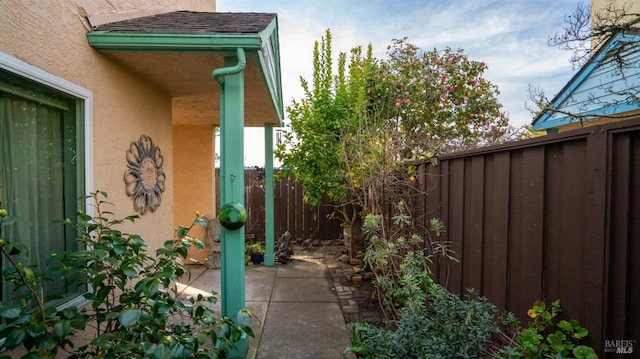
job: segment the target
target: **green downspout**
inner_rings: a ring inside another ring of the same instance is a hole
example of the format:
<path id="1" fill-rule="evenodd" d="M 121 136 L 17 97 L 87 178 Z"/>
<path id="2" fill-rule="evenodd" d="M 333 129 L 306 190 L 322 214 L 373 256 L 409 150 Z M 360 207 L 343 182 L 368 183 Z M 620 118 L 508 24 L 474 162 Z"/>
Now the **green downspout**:
<path id="1" fill-rule="evenodd" d="M 220 207 L 229 202 L 235 202 L 244 205 L 244 156 L 243 152 L 244 118 L 244 71 L 246 64 L 245 54 L 243 48 L 237 48 L 237 57 L 224 57 L 224 63 L 225 67 L 213 70 L 212 77 L 220 84 L 220 122 L 221 142 L 220 147 L 221 153 L 220 176 Z M 245 308 L 245 295 L 244 228 L 232 229 L 221 228 L 221 287 L 222 315 L 237 320 L 237 314 L 240 310 Z M 245 358 L 247 351 L 247 339 L 245 335 L 237 345 L 238 350 L 231 353 L 231 358 Z"/>
<path id="2" fill-rule="evenodd" d="M 265 181 L 264 185 L 265 193 L 265 254 L 264 262 L 265 266 L 275 266 L 274 247 L 274 238 L 275 234 L 274 227 L 274 194 L 273 151 L 273 124 L 265 124 Z"/>

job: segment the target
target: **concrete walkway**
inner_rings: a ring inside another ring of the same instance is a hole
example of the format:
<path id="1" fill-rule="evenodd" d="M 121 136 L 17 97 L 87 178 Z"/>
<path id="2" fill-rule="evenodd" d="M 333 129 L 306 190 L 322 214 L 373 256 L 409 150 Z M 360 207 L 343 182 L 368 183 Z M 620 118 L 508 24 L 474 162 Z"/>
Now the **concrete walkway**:
<path id="1" fill-rule="evenodd" d="M 323 258 L 293 257 L 289 263 L 268 267 L 261 265 L 247 265 L 246 270 L 246 306 L 254 315 L 251 326 L 256 336 L 249 339 L 249 348 L 247 358 L 256 359 L 339 358 L 350 343 L 350 338 L 340 302 L 331 278 L 329 269 Z M 192 267 L 191 279 L 184 288 L 183 294 L 192 295 L 213 290 L 219 293 L 220 283 L 220 270 L 208 270 L 200 266 Z M 219 303 L 216 312 L 220 311 Z"/>

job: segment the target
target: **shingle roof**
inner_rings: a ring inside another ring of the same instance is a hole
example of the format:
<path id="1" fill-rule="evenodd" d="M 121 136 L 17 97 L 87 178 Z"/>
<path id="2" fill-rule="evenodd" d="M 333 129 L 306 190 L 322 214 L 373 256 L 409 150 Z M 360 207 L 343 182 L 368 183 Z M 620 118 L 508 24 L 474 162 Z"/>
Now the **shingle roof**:
<path id="1" fill-rule="evenodd" d="M 229 33 L 258 33 L 264 30 L 276 18 L 277 14 L 273 13 L 261 13 L 203 12 L 177 11 L 167 13 L 137 18 L 99 25 L 93 29 L 96 31 L 108 31 L 146 33 L 171 33 L 194 34 Z"/>

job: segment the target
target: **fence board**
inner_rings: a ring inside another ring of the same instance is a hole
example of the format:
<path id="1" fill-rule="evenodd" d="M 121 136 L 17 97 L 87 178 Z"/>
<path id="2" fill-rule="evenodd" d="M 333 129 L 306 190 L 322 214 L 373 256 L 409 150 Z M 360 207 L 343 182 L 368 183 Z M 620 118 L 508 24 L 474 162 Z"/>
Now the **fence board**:
<path id="1" fill-rule="evenodd" d="M 619 338 L 624 336 L 624 326 L 612 324 L 625 321 L 626 304 L 626 282 L 628 278 L 625 274 L 628 250 L 627 246 L 629 234 L 628 226 L 630 210 L 630 182 L 628 177 L 624 175 L 629 169 L 631 160 L 629 151 L 630 145 L 630 138 L 628 134 L 615 135 L 615 141 L 613 141 L 611 175 L 613 182 L 610 189 L 611 202 L 610 209 L 610 219 L 612 224 L 608 244 L 607 268 L 608 272 L 606 284 L 608 296 L 606 305 L 607 311 L 607 326 L 605 330 L 611 333 L 614 337 Z"/>
<path id="2" fill-rule="evenodd" d="M 447 229 L 449 234 L 448 239 L 451 243 L 451 248 L 460 261 L 460 265 L 450 265 L 449 268 L 448 284 L 447 288 L 452 292 L 456 294 L 463 294 L 462 279 L 462 274 L 465 264 L 465 257 L 463 251 L 465 235 L 464 230 L 464 171 L 464 159 L 452 160 L 449 169 L 449 193 L 450 199 L 448 212 L 449 222 Z M 454 238 L 458 240 L 453 241 Z"/>
<path id="3" fill-rule="evenodd" d="M 509 152 L 488 156 L 486 164 L 486 193 L 486 198 L 484 211 L 486 218 L 486 223 L 484 237 L 483 264 L 482 277 L 483 285 L 481 294 L 500 307 L 506 307 L 507 295 L 507 284 L 508 267 L 507 263 L 508 253 L 509 190 L 504 190 L 509 188 L 509 163 L 510 159 Z"/>
<path id="4" fill-rule="evenodd" d="M 473 288 L 481 292 L 482 290 L 482 272 L 478 269 L 482 267 L 483 234 L 484 204 L 484 156 L 474 156 L 465 162 L 466 170 L 465 168 L 464 217 L 464 237 L 463 256 L 465 259 L 465 264 L 463 267 L 463 293 L 466 288 Z"/>
<path id="5" fill-rule="evenodd" d="M 589 219 L 585 225 L 585 255 L 583 263 L 584 270 L 591 270 L 590 277 L 593 279 L 585 282 L 585 292 L 593 294 L 584 297 L 584 311 L 594 314 L 586 319 L 584 324 L 590 331 L 593 338 L 601 338 L 603 333 L 602 320 L 604 313 L 604 291 L 605 255 L 606 228 L 607 162 L 608 155 L 607 146 L 607 134 L 602 131 L 597 131 L 587 138 L 587 144 L 586 159 L 587 163 L 586 184 L 586 195 L 587 203 L 585 209 L 585 216 Z"/>
<path id="6" fill-rule="evenodd" d="M 543 265 L 544 236 L 543 231 L 544 227 L 542 221 L 544 217 L 544 188 L 545 148 L 541 146 L 518 151 L 517 164 L 512 166 L 511 173 L 514 183 L 512 187 L 514 191 L 511 203 L 513 207 L 510 223 L 513 227 L 509 241 L 510 248 L 509 273 L 513 273 L 509 279 L 509 304 L 508 308 L 515 313 L 525 313 L 535 300 L 543 298 L 543 280 L 544 276 Z"/>
<path id="7" fill-rule="evenodd" d="M 640 238 L 640 130 L 631 134 L 630 151 L 632 159 L 631 167 L 628 172 L 631 184 L 630 205 L 631 203 L 629 225 L 630 231 L 628 239 L 629 243 L 628 248 L 628 262 L 629 268 L 628 275 L 629 279 L 628 308 L 627 320 L 628 326 L 625 334 L 622 338 L 628 338 L 635 339 L 636 346 L 640 335 L 640 286 L 637 279 L 640 278 L 640 244 L 638 239 Z M 634 346 L 634 352 L 638 349 Z"/>
<path id="8" fill-rule="evenodd" d="M 439 164 L 438 167 L 427 164 L 429 175 L 424 179 L 428 190 L 427 196 L 429 197 L 429 210 L 432 217 L 440 218 L 445 228 L 450 228 L 449 213 L 449 171 L 450 161 L 445 164 Z M 449 289 L 449 269 L 450 261 L 444 260 L 436 256 L 436 274 L 434 277 L 440 283 Z M 449 238 L 449 234 L 448 229 L 443 232 L 438 240 L 443 242 L 443 244 L 448 246 Z"/>

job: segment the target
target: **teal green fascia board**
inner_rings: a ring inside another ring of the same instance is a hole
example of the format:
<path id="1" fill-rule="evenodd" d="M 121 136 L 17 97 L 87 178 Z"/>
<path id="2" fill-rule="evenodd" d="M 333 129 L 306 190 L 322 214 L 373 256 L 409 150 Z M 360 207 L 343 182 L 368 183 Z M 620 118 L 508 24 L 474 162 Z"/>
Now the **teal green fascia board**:
<path id="1" fill-rule="evenodd" d="M 271 50 L 270 55 L 272 55 L 271 61 L 274 71 L 270 73 L 265 56 L 264 51 L 257 52 L 258 60 L 262 71 L 263 79 L 267 87 L 272 100 L 273 105 L 279 121 L 278 126 L 284 126 L 284 104 L 282 93 L 281 78 L 280 55 L 277 19 L 274 19 L 261 34 L 262 39 L 263 49 L 273 47 Z M 273 37 L 273 41 L 269 40 Z"/>
<path id="2" fill-rule="evenodd" d="M 284 109 L 283 105 L 282 96 L 281 86 L 275 84 L 281 84 L 280 70 L 276 73 L 276 77 L 273 82 L 268 79 L 267 71 L 261 71 L 265 83 L 270 96 L 272 104 L 276 113 L 279 123 L 276 125 L 281 128 L 284 124 Z M 266 65 L 264 55 L 260 52 L 257 53 L 258 60 L 261 69 L 266 69 Z M 279 66 L 276 67 L 279 70 Z"/>
<path id="3" fill-rule="evenodd" d="M 235 52 L 237 48 L 242 48 L 246 51 L 258 51 L 262 49 L 263 42 L 262 36 L 256 35 L 228 34 L 209 34 L 205 35 L 183 34 L 159 34 L 95 31 L 87 34 L 88 41 L 91 46 L 100 51 L 120 51 L 124 52 L 131 51 L 176 51 Z"/>

